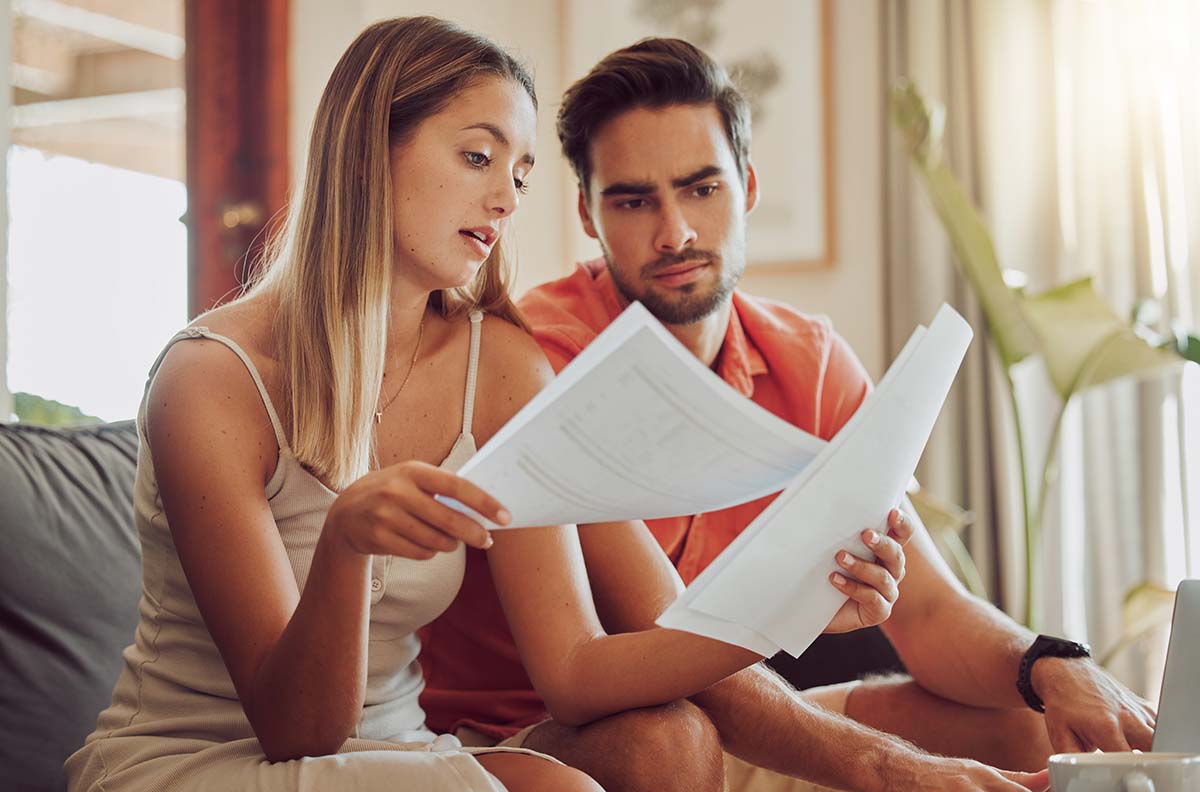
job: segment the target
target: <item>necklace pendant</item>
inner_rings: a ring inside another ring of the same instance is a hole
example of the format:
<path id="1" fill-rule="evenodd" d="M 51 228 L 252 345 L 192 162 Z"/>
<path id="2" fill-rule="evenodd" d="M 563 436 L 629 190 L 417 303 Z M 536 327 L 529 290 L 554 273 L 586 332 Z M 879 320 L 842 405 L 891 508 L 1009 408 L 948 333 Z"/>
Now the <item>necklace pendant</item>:
<path id="1" fill-rule="evenodd" d="M 378 424 L 382 423 L 381 422 L 382 416 L 382 412 L 375 412 L 374 417 L 375 415 L 375 422 Z"/>

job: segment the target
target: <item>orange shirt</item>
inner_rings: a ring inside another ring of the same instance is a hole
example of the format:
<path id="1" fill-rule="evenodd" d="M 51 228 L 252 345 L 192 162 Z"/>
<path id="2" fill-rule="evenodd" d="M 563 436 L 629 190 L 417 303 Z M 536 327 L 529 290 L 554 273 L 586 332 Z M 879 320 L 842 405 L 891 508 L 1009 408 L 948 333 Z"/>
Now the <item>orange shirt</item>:
<path id="1" fill-rule="evenodd" d="M 735 389 L 765 409 L 812 434 L 828 440 L 845 424 L 871 389 L 869 377 L 846 342 L 837 335 L 825 317 L 805 315 L 785 305 L 734 291 L 729 326 L 713 370 Z M 499 739 L 546 717 L 545 709 L 523 669 L 492 583 L 484 552 L 468 547 L 465 578 L 461 591 L 448 610 L 422 632 L 423 646 L 420 658 L 427 685 L 421 699 L 431 729 L 444 733 L 464 724 Z M 623 311 L 618 294 L 602 259 L 578 267 L 571 276 L 535 288 L 518 303 L 555 371 L 560 371 Z M 716 512 L 646 521 L 649 528 L 687 583 L 696 577 L 776 496 L 770 496 Z"/>

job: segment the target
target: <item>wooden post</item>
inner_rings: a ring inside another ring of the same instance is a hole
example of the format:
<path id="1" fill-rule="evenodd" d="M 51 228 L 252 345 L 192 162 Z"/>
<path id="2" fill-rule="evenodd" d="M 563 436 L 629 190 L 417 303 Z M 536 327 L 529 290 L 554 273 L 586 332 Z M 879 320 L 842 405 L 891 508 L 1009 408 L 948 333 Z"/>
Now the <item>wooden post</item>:
<path id="1" fill-rule="evenodd" d="M 263 228 L 285 204 L 289 177 L 287 151 L 288 129 L 288 94 L 287 61 L 288 0 L 187 0 L 185 20 L 186 56 L 189 316 L 193 316 L 237 295 L 264 241 Z"/>

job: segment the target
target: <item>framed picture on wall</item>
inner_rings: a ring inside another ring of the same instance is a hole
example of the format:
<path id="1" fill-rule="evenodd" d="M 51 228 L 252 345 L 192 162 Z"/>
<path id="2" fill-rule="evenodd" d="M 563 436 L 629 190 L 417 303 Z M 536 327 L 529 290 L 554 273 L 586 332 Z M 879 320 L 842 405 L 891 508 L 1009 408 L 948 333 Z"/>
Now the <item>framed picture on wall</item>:
<path id="1" fill-rule="evenodd" d="M 780 270 L 829 267 L 836 261 L 833 170 L 831 63 L 831 12 L 829 0 L 612 0 L 600 4 L 591 0 L 563 0 L 565 84 L 580 78 L 607 53 L 650 35 L 677 36 L 698 45 L 725 66 L 751 101 L 753 119 L 751 154 L 758 176 L 761 199 L 748 220 L 748 264 L 754 268 Z"/>

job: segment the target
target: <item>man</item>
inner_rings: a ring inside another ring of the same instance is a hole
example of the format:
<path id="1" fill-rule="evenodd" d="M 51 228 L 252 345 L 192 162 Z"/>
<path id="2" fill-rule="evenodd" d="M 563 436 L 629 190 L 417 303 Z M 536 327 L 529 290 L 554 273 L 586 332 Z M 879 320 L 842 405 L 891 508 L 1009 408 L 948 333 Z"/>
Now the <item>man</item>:
<path id="1" fill-rule="evenodd" d="M 1027 776 L 1003 775 L 975 763 L 929 756 L 890 732 L 935 753 L 979 759 L 1004 768 L 1041 769 L 1051 751 L 1149 749 L 1154 712 L 1084 656 L 1076 645 L 1035 638 L 989 605 L 968 595 L 949 573 L 927 535 L 919 527 L 907 549 L 907 574 L 885 631 L 912 676 L 853 683 L 796 694 L 758 666 L 733 676 L 685 702 L 654 710 L 623 713 L 576 729 L 548 721 L 511 644 L 482 555 L 470 554 L 464 587 L 454 606 L 430 629 L 422 658 L 429 686 L 423 701 L 432 726 L 440 730 L 462 726 L 499 740 L 524 727 L 517 740 L 589 772 L 609 789 L 698 789 L 710 783 L 693 757 L 726 749 L 732 787 L 761 782 L 769 772 L 852 789 L 1020 789 Z M 717 64 L 694 47 L 678 40 L 651 39 L 609 55 L 567 92 L 558 118 L 559 138 L 579 181 L 578 210 L 586 232 L 600 242 L 605 257 L 532 292 L 520 303 L 552 365 L 560 370 L 633 300 L 640 300 L 690 351 L 745 396 L 813 434 L 830 439 L 857 408 L 871 386 L 861 366 L 826 321 L 735 291 L 745 265 L 745 218 L 757 201 L 757 177 L 749 157 L 750 124 L 746 103 Z M 679 591 L 670 558 L 684 582 L 693 578 L 771 501 L 767 498 L 720 512 L 616 526 L 579 528 L 596 604 L 609 632 L 644 629 Z M 1045 718 L 1031 709 L 1044 703 Z"/>

